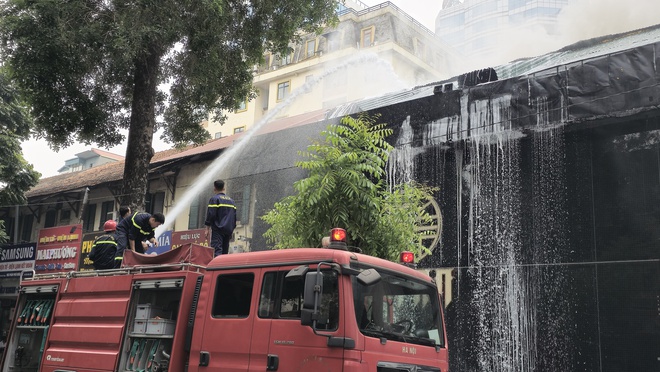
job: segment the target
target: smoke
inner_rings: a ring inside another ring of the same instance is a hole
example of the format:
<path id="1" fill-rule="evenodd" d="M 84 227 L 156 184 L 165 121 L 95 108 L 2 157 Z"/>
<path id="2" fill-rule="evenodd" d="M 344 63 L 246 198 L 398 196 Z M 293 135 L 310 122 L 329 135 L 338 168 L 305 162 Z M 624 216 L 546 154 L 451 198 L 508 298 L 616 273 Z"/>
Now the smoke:
<path id="1" fill-rule="evenodd" d="M 529 25 L 519 26 L 511 25 L 498 29 L 496 41 L 497 45 L 494 51 L 478 56 L 466 56 L 453 70 L 454 75 L 477 69 L 505 64 L 517 59 L 533 57 L 552 52 L 582 40 L 630 31 L 654 25 L 660 23 L 660 17 L 656 16 L 660 8 L 660 0 L 636 0 L 632 2 L 617 0 L 573 0 L 558 14 L 555 28 L 541 25 Z"/>
<path id="2" fill-rule="evenodd" d="M 633 2 L 617 0 L 578 0 L 568 5 L 560 14 L 558 21 L 561 40 L 565 45 L 591 38 L 629 31 L 650 26 L 660 23 L 658 15 L 660 4 L 657 0 L 637 0 Z"/>

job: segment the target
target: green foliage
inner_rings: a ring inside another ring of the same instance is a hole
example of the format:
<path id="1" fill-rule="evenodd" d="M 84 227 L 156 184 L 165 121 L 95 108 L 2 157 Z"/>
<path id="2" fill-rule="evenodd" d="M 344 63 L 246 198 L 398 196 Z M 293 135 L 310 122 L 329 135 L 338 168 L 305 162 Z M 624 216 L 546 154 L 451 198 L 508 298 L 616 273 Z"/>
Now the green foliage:
<path id="1" fill-rule="evenodd" d="M 7 234 L 5 230 L 5 222 L 4 220 L 0 220 L 0 244 L 4 244 L 9 242 L 10 241 L 10 237 Z"/>
<path id="2" fill-rule="evenodd" d="M 367 116 L 356 118 L 344 117 L 339 125 L 330 125 L 321 134 L 324 142 L 314 142 L 300 155 L 306 159 L 295 164 L 309 172 L 309 176 L 296 182 L 294 188 L 297 194 L 283 199 L 261 218 L 271 226 L 264 235 L 277 248 L 302 247 L 317 247 L 332 227 L 341 227 L 347 230 L 350 245 L 361 248 L 364 253 L 395 260 L 401 250 L 409 250 L 419 254 L 423 249 L 416 228 L 420 221 L 430 219 L 422 207 L 430 188 L 406 183 L 389 191 L 384 179 L 386 175 L 385 168 L 392 146 L 384 140 L 393 132 L 382 124 L 376 124 L 374 119 Z"/>
<path id="3" fill-rule="evenodd" d="M 155 103 L 165 114 L 165 139 L 177 144 L 204 141 L 210 137 L 199 124 L 211 112 L 219 115 L 223 109 L 232 109 L 251 92 L 252 68 L 261 59 L 265 49 L 285 50 L 297 30 L 312 31 L 335 19 L 336 0 L 286 0 L 264 1 L 181 0 L 95 1 L 32 0 L 9 0 L 2 2 L 0 28 L 6 61 L 13 67 L 18 84 L 28 93 L 29 104 L 33 107 L 37 129 L 56 149 L 76 141 L 109 146 L 122 142 L 121 128 L 128 128 L 133 102 L 133 87 L 137 78 L 136 62 L 152 54 L 160 55 L 160 69 L 154 78 L 160 84 L 171 83 L 171 95 L 157 94 Z"/>
<path id="4" fill-rule="evenodd" d="M 11 83 L 4 70 L 0 69 L 0 205 L 10 205 L 21 204 L 25 202 L 24 193 L 37 184 L 40 174 L 33 169 L 32 165 L 28 164 L 23 157 L 21 147 L 21 141 L 28 139 L 31 122 L 28 113 L 15 88 Z"/>
<path id="5" fill-rule="evenodd" d="M 211 137 L 199 124 L 210 115 L 217 118 L 226 110 L 233 109 L 247 97 L 253 95 L 251 70 L 262 60 L 265 50 L 283 53 L 300 32 L 310 32 L 336 20 L 335 10 L 340 0 L 157 0 L 68 1 L 64 0 L 5 0 L 0 2 L 0 36 L 3 58 L 12 69 L 13 77 L 25 95 L 35 121 L 35 132 L 57 150 L 74 142 L 93 143 L 106 148 L 123 142 L 122 128 L 129 131 L 124 177 L 124 192 L 130 194 L 128 204 L 145 200 L 132 194 L 146 194 L 146 173 L 152 155 L 153 133 L 163 125 L 163 139 L 177 146 L 203 142 Z M 167 94 L 157 89 L 164 84 L 171 87 Z M 158 124 L 155 118 L 161 114 L 164 121 Z"/>

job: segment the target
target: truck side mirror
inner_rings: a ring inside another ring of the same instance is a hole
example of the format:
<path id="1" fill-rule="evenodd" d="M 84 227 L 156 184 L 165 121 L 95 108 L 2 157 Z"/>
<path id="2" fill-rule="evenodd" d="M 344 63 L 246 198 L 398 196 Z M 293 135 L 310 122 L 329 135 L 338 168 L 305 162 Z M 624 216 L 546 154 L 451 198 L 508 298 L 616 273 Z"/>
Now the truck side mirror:
<path id="1" fill-rule="evenodd" d="M 323 291 L 323 274 L 319 270 L 314 272 L 307 272 L 305 276 L 305 280 L 303 294 L 303 305 L 301 311 L 301 324 L 314 327 L 315 320 L 318 320 L 320 301 Z"/>
<path id="2" fill-rule="evenodd" d="M 305 279 L 303 297 L 303 308 L 316 310 L 315 307 L 318 307 L 320 298 L 323 292 L 323 273 L 319 272 L 308 272 Z"/>

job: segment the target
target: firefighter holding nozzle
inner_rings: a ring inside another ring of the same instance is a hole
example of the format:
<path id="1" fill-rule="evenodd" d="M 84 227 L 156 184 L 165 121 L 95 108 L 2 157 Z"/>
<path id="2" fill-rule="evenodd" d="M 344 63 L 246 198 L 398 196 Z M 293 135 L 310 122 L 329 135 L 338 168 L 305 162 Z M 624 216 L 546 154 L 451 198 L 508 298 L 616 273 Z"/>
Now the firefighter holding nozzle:
<path id="1" fill-rule="evenodd" d="M 117 227 L 115 237 L 117 244 L 117 249 L 115 257 L 115 268 L 121 267 L 124 251 L 128 249 L 138 253 L 144 253 L 145 249 L 142 243 L 144 240 L 151 242 L 155 246 L 159 246 L 155 237 L 155 229 L 165 222 L 165 216 L 161 213 L 156 213 L 152 214 L 144 212 L 136 212 L 132 215 L 121 220 Z"/>

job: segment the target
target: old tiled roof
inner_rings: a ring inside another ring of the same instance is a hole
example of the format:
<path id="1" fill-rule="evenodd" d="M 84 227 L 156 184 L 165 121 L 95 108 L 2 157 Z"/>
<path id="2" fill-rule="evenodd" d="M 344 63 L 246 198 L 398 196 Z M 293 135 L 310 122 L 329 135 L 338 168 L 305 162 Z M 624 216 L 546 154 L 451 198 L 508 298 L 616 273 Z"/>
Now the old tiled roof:
<path id="1" fill-rule="evenodd" d="M 325 119 L 327 110 L 322 109 L 299 115 L 274 120 L 260 127 L 257 135 L 269 133 L 315 122 Z M 240 133 L 212 140 L 200 146 L 192 147 L 187 150 L 160 159 L 156 161 L 152 160 L 152 163 L 163 162 L 210 152 L 215 152 L 227 148 L 235 141 L 241 137 L 245 133 Z"/>
<path id="2" fill-rule="evenodd" d="M 80 171 L 61 174 L 51 177 L 41 179 L 37 185 L 31 189 L 25 194 L 27 198 L 32 198 L 40 196 L 56 194 L 63 192 L 77 190 L 86 187 L 90 187 L 104 183 L 118 180 L 122 178 L 124 166 L 124 160 L 105 164 Z"/>
<path id="3" fill-rule="evenodd" d="M 120 181 L 123 176 L 125 160 L 105 164 L 76 172 L 67 173 L 41 179 L 38 184 L 26 193 L 26 198 L 32 198 L 51 195 L 65 192 L 78 190 L 88 187 L 93 187 L 104 184 Z M 218 152 L 228 147 L 245 133 L 239 133 L 234 135 L 211 140 L 202 145 L 194 146 L 189 146 L 183 149 L 173 149 L 157 152 L 151 160 L 152 166 L 205 153 Z M 260 128 L 258 135 L 319 121 L 324 119 L 326 110 L 319 110 L 308 113 L 274 120 Z"/>
<path id="4" fill-rule="evenodd" d="M 202 145 L 192 146 L 182 151 L 176 153 L 172 153 L 167 156 L 162 156 L 156 160 L 152 160 L 152 163 L 160 163 L 204 153 L 218 151 L 228 147 L 237 139 L 241 137 L 244 133 L 240 133 L 233 135 L 211 140 Z"/>
<path id="5" fill-rule="evenodd" d="M 25 194 L 27 198 L 31 198 L 55 194 L 69 191 L 78 190 L 87 187 L 92 187 L 103 184 L 122 180 L 125 160 L 120 161 L 104 164 L 76 172 L 72 172 L 61 174 L 51 177 L 40 179 L 38 184 Z M 182 151 L 183 150 L 170 149 L 156 153 L 152 159 L 152 163 L 156 162 L 163 158 Z"/>

